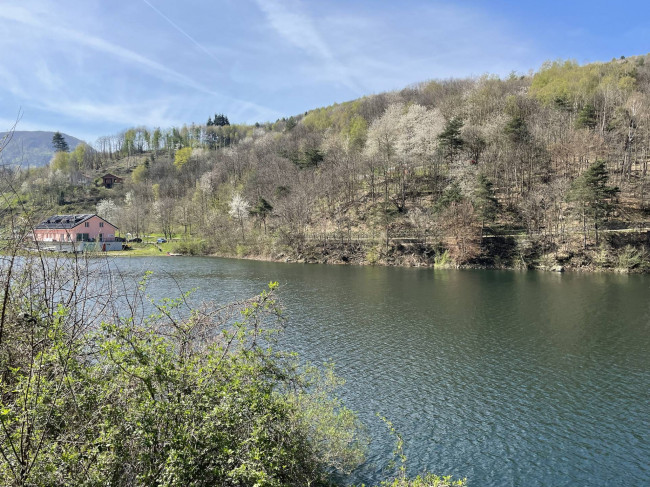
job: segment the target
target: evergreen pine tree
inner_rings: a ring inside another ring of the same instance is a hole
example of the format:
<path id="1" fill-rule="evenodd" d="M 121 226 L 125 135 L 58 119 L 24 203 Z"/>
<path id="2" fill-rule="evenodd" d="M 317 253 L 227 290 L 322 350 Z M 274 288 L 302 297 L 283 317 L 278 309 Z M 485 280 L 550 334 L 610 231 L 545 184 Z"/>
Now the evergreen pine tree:
<path id="1" fill-rule="evenodd" d="M 464 124 L 462 118 L 455 117 L 447 122 L 445 128 L 438 138 L 445 157 L 449 163 L 453 163 L 455 155 L 462 149 L 464 142 L 461 136 L 461 129 Z"/>
<path id="2" fill-rule="evenodd" d="M 504 131 L 508 136 L 513 143 L 517 144 L 524 143 L 528 141 L 530 136 L 525 120 L 521 116 L 517 115 L 512 118 L 505 126 Z"/>
<path id="3" fill-rule="evenodd" d="M 576 203 L 576 210 L 583 222 L 583 245 L 586 249 L 587 241 L 587 221 L 590 219 L 594 226 L 596 239 L 596 244 L 598 244 L 598 226 L 604 219 L 612 208 L 611 200 L 620 190 L 616 187 L 611 187 L 607 185 L 609 178 L 604 160 L 598 160 L 593 164 L 579 177 L 574 181 L 568 196 L 569 201 Z"/>
<path id="4" fill-rule="evenodd" d="M 261 219 L 263 223 L 264 227 L 264 232 L 266 235 L 266 219 L 273 209 L 273 206 L 264 198 L 260 197 L 257 203 L 250 212 L 250 213 L 255 215 Z"/>
<path id="5" fill-rule="evenodd" d="M 55 152 L 69 152 L 69 147 L 67 142 L 61 133 L 57 131 L 54 134 L 52 138 L 52 145 Z"/>
<path id="6" fill-rule="evenodd" d="M 215 114 L 213 124 L 215 126 L 225 126 L 230 125 L 230 123 L 227 117 L 223 114 Z"/>
<path id="7" fill-rule="evenodd" d="M 585 128 L 594 129 L 597 124 L 597 118 L 595 106 L 588 104 L 581 108 L 579 112 L 576 120 L 576 124 L 577 128 Z"/>

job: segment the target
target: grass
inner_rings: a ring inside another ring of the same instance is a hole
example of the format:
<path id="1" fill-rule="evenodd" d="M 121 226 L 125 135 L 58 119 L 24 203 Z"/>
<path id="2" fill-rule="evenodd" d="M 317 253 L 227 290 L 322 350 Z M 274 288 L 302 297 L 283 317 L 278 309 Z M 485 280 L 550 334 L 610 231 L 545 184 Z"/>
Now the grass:
<path id="1" fill-rule="evenodd" d="M 158 244 L 154 240 L 150 242 L 149 241 L 140 243 L 129 243 L 130 250 L 126 250 L 110 252 L 110 256 L 125 256 L 134 257 L 157 256 L 166 256 L 167 252 L 171 252 L 175 243 L 169 242 Z"/>

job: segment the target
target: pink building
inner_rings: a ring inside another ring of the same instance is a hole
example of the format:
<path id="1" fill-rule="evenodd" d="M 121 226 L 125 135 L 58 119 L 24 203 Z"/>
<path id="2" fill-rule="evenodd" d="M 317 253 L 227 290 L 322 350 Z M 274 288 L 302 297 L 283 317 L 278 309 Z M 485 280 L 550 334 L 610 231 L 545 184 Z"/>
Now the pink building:
<path id="1" fill-rule="evenodd" d="M 75 215 L 56 215 L 49 218 L 40 223 L 35 227 L 34 234 L 34 240 L 41 242 L 114 242 L 117 227 L 96 215 L 92 214 L 77 214 Z"/>

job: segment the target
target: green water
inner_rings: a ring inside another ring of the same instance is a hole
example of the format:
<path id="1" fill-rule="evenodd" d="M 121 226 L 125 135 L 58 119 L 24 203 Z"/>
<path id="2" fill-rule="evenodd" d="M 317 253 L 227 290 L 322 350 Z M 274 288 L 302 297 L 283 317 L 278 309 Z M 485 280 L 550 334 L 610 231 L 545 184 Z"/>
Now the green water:
<path id="1" fill-rule="evenodd" d="M 179 289 L 198 288 L 193 299 L 227 301 L 259 293 L 270 279 L 281 282 L 281 298 L 290 320 L 282 345 L 315 362 L 335 361 L 338 373 L 348 381 L 339 394 L 365 421 L 374 440 L 367 462 L 348 480 L 358 482 L 375 481 L 383 476 L 381 469 L 390 459 L 394 443 L 375 413 L 389 417 L 405 438 L 410 473 L 426 470 L 469 478 L 471 486 L 561 486 L 650 485 L 650 276 L 556 274 L 531 272 L 463 271 L 283 264 L 204 258 L 155 259 L 119 259 L 114 262 L 122 272 L 136 277 L 145 269 L 154 269 L 153 289 L 162 295 L 177 295 Z"/>

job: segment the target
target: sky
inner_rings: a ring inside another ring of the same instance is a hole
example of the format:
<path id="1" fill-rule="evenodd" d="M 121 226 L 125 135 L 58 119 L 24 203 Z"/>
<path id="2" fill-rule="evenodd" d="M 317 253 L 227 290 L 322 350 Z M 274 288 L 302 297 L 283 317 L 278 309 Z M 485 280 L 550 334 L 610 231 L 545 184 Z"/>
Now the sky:
<path id="1" fill-rule="evenodd" d="M 506 77 L 512 71 L 522 75 L 538 69 L 545 60 L 571 59 L 584 63 L 650 53 L 650 4 L 646 1 L 607 2 L 593 1 L 539 1 L 305 0 L 0 0 L 0 131 L 9 129 L 19 117 L 16 130 L 60 131 L 92 143 L 100 136 L 116 134 L 128 128 L 139 126 L 168 128 L 192 123 L 203 124 L 216 113 L 226 113 L 231 123 L 265 122 L 373 94 L 400 89 L 426 80 L 478 76 L 488 73 Z"/>

